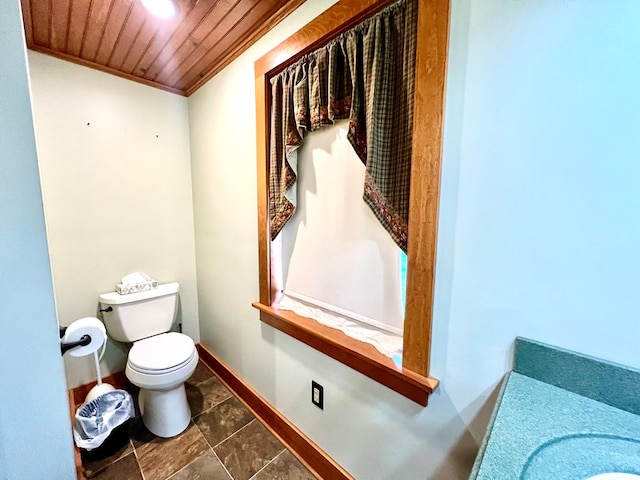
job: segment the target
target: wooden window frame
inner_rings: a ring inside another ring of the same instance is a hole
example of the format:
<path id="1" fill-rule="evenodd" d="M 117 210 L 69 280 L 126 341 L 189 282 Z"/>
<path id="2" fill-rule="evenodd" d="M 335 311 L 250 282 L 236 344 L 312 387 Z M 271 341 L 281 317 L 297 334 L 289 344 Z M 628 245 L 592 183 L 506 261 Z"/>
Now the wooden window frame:
<path id="1" fill-rule="evenodd" d="M 450 0 L 419 0 L 414 125 L 410 197 L 407 285 L 403 343 L 403 363 L 401 368 L 370 345 L 353 339 L 340 332 L 289 311 L 278 310 L 272 306 L 274 297 L 271 284 L 271 267 L 268 205 L 269 173 L 269 152 L 271 97 L 270 79 L 295 61 L 389 5 L 395 0 L 341 0 L 275 48 L 255 62 L 258 198 L 259 280 L 260 291 L 259 301 L 252 305 L 259 310 L 262 321 L 320 351 L 422 405 L 427 406 L 428 396 L 438 387 L 438 380 L 429 377 L 429 364 L 435 276 L 435 266 L 444 107 L 444 100 Z"/>

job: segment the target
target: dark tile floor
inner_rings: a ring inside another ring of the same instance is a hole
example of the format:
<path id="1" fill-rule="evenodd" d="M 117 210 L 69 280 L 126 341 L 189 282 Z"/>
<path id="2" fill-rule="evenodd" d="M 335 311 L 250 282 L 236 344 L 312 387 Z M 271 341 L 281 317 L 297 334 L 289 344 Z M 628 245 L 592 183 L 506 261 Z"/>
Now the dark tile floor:
<path id="1" fill-rule="evenodd" d="M 119 432 L 112 434 L 109 440 L 116 444 L 109 452 L 108 445 L 104 445 L 98 453 L 85 452 L 81 455 L 86 477 L 104 480 L 142 479 L 147 480 L 311 480 L 315 478 L 232 394 L 201 362 L 192 376 L 186 384 L 187 395 L 192 412 L 192 420 L 188 428 L 179 436 L 166 440 L 151 434 L 144 426 L 140 417 L 135 417 Z M 111 454 L 104 458 L 105 450 Z M 135 399 L 138 392 L 131 392 Z M 119 442 L 118 435 L 123 435 Z"/>

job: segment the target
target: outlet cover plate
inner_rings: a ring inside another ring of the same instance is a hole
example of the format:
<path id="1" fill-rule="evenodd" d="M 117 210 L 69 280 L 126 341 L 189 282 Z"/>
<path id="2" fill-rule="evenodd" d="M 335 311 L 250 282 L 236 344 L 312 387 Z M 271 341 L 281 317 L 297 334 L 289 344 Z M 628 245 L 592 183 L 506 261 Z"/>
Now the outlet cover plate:
<path id="1" fill-rule="evenodd" d="M 318 408 L 323 409 L 323 402 L 324 398 L 323 389 L 322 385 L 312 380 L 312 403 L 318 407 Z"/>

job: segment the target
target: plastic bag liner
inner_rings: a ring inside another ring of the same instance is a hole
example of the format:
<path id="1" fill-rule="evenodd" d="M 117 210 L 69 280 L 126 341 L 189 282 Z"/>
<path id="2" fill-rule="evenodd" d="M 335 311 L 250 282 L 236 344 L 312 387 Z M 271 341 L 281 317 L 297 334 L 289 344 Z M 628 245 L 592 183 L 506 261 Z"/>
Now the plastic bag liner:
<path id="1" fill-rule="evenodd" d="M 123 390 L 114 390 L 101 395 L 95 399 L 81 406 L 76 412 L 73 433 L 75 442 L 78 447 L 88 450 L 92 450 L 102 445 L 114 429 L 121 425 L 134 416 L 134 407 L 131 395 Z"/>

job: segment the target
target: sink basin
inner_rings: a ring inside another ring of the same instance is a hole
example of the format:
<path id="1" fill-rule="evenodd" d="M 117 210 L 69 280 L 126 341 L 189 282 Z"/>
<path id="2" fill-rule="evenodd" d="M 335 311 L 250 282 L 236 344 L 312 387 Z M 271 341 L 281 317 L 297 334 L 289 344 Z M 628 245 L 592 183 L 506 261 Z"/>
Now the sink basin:
<path id="1" fill-rule="evenodd" d="M 540 446 L 529 456 L 519 480 L 572 480 L 576 479 L 595 480 L 640 480 L 640 440 L 612 435 L 595 434 L 574 434 L 556 438 Z M 621 472 L 638 472 L 636 474 Z"/>
<path id="2" fill-rule="evenodd" d="M 627 473 L 612 472 L 610 473 L 606 473 L 595 475 L 586 480 L 636 480 L 640 479 L 640 475 L 633 474 Z"/>

